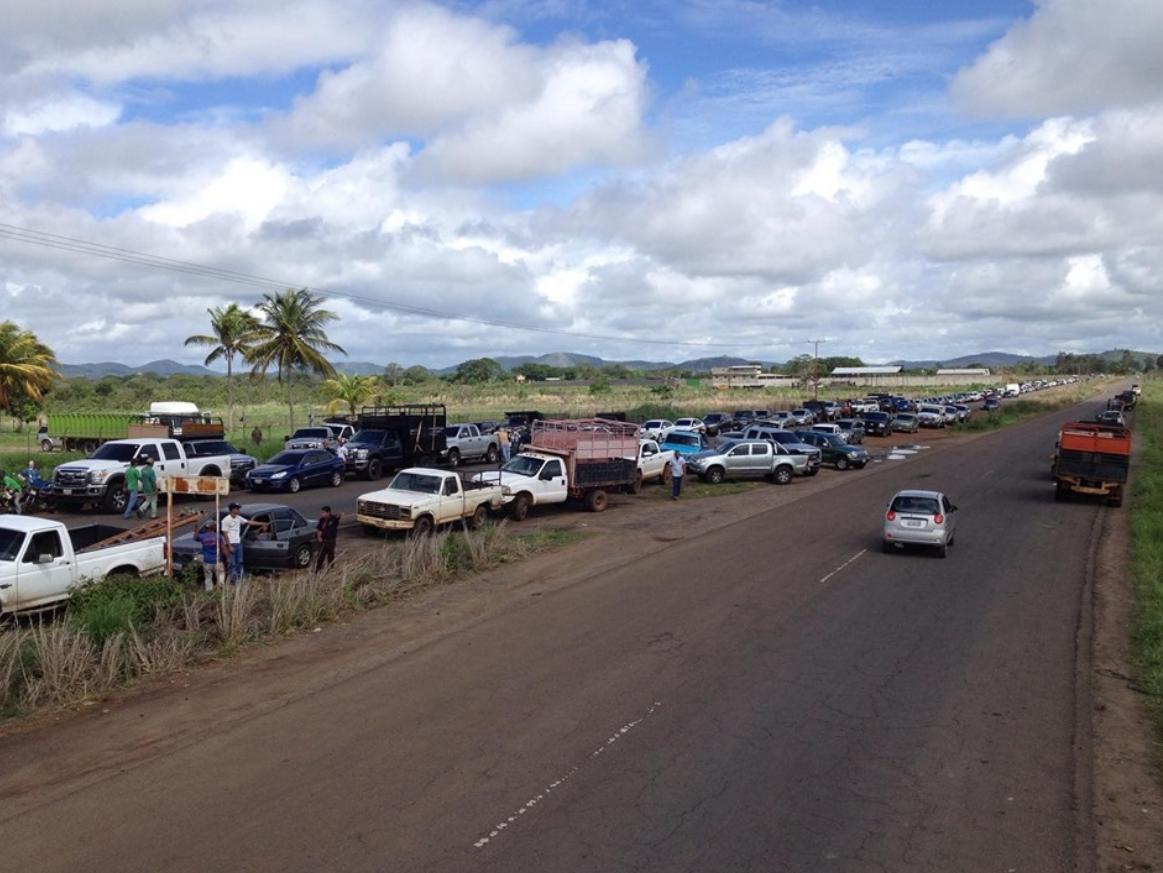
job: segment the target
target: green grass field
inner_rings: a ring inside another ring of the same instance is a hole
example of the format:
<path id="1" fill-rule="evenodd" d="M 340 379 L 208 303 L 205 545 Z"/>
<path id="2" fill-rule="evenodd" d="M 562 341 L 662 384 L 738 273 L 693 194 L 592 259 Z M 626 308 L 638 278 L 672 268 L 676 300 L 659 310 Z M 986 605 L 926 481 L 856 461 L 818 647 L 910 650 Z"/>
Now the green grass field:
<path id="1" fill-rule="evenodd" d="M 1140 444 L 1133 475 L 1131 510 L 1133 564 L 1136 590 L 1136 604 L 1133 640 L 1139 670 L 1138 683 L 1145 690 L 1160 742 L 1160 766 L 1163 767 L 1163 381 L 1144 384 L 1144 394 L 1134 414 L 1135 438 Z"/>

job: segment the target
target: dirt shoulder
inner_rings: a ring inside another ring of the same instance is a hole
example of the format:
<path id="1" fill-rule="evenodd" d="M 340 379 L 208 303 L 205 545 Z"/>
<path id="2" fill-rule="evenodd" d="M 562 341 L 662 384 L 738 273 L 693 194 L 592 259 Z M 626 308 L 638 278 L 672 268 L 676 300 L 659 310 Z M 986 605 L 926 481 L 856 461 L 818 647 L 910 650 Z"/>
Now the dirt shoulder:
<path id="1" fill-rule="evenodd" d="M 1163 792 L 1158 773 L 1159 752 L 1143 696 L 1136 690 L 1130 632 L 1134 622 L 1135 586 L 1131 563 L 1130 510 L 1126 508 L 1103 510 L 1101 535 L 1095 558 L 1092 672 L 1089 681 L 1092 712 L 1094 823 L 1099 872 L 1163 869 Z"/>

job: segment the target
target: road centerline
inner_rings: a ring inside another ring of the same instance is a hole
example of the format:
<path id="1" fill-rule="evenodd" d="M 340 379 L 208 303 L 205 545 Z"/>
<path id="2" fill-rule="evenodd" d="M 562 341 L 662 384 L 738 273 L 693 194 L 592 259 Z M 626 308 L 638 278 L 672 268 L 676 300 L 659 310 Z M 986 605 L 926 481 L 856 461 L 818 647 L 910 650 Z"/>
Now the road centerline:
<path id="1" fill-rule="evenodd" d="M 862 549 L 830 572 L 819 579 L 819 584 L 823 584 L 853 563 L 863 555 L 867 553 L 868 549 Z"/>

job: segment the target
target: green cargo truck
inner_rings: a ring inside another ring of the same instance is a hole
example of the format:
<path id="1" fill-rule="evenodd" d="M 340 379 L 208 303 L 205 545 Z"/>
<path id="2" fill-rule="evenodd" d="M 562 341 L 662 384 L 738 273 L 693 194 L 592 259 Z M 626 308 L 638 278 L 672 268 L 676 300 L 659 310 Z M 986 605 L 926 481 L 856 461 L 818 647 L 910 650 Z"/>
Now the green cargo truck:
<path id="1" fill-rule="evenodd" d="M 131 424 L 141 420 L 141 416 L 123 413 L 51 413 L 47 417 L 47 425 L 39 429 L 37 439 L 43 451 L 62 450 L 92 452 L 106 441 L 127 438 Z"/>

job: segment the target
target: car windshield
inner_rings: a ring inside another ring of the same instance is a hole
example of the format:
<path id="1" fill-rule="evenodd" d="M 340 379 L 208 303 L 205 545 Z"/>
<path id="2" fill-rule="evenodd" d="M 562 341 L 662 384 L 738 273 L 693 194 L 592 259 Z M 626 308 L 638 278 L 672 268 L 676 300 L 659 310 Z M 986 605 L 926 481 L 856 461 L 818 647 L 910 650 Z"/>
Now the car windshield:
<path id="1" fill-rule="evenodd" d="M 387 434 L 387 431 L 381 430 L 359 430 L 352 438 L 348 444 L 378 444 L 382 443 Z"/>
<path id="2" fill-rule="evenodd" d="M 504 472 L 530 477 L 537 475 L 543 463 L 540 459 L 528 456 L 520 455 L 513 458 L 500 469 Z"/>
<path id="3" fill-rule="evenodd" d="M 389 486 L 389 489 L 415 492 L 425 494 L 439 494 L 443 477 L 411 472 L 401 472 L 395 476 Z"/>
<path id="4" fill-rule="evenodd" d="M 197 442 L 187 444 L 187 449 L 192 449 L 194 455 L 199 456 L 236 453 L 235 449 L 227 443 L 223 441 L 215 441 L 213 442 Z"/>
<path id="5" fill-rule="evenodd" d="M 680 434 L 672 433 L 666 438 L 665 443 L 687 446 L 700 446 L 701 442 L 698 436 L 693 434 Z"/>
<path id="6" fill-rule="evenodd" d="M 886 413 L 868 413 L 865 420 L 883 421 L 887 420 L 888 417 Z"/>
<path id="7" fill-rule="evenodd" d="M 19 552 L 25 536 L 23 532 L 4 528 L 0 528 L 0 561 L 11 562 L 15 560 Z"/>
<path id="8" fill-rule="evenodd" d="M 326 428 L 301 428 L 294 432 L 292 439 L 307 438 L 331 438 L 331 431 Z"/>
<path id="9" fill-rule="evenodd" d="M 718 447 L 718 454 L 727 454 L 734 448 L 740 444 L 740 442 L 736 440 L 732 440 L 725 442 Z"/>
<path id="10" fill-rule="evenodd" d="M 894 512 L 934 515 L 939 514 L 939 507 L 937 499 L 931 497 L 899 495 L 893 501 L 891 508 Z"/>
<path id="11" fill-rule="evenodd" d="M 139 444 L 111 443 L 106 443 L 95 451 L 89 458 L 96 460 L 108 460 L 122 462 L 128 462 L 135 456 L 139 448 Z"/>
<path id="12" fill-rule="evenodd" d="M 278 453 L 267 461 L 267 464 L 279 466 L 297 466 L 305 455 L 301 452 L 297 452 L 287 451 Z"/>
<path id="13" fill-rule="evenodd" d="M 833 447 L 843 447 L 848 444 L 840 437 L 834 434 L 822 434 L 823 438 Z"/>

